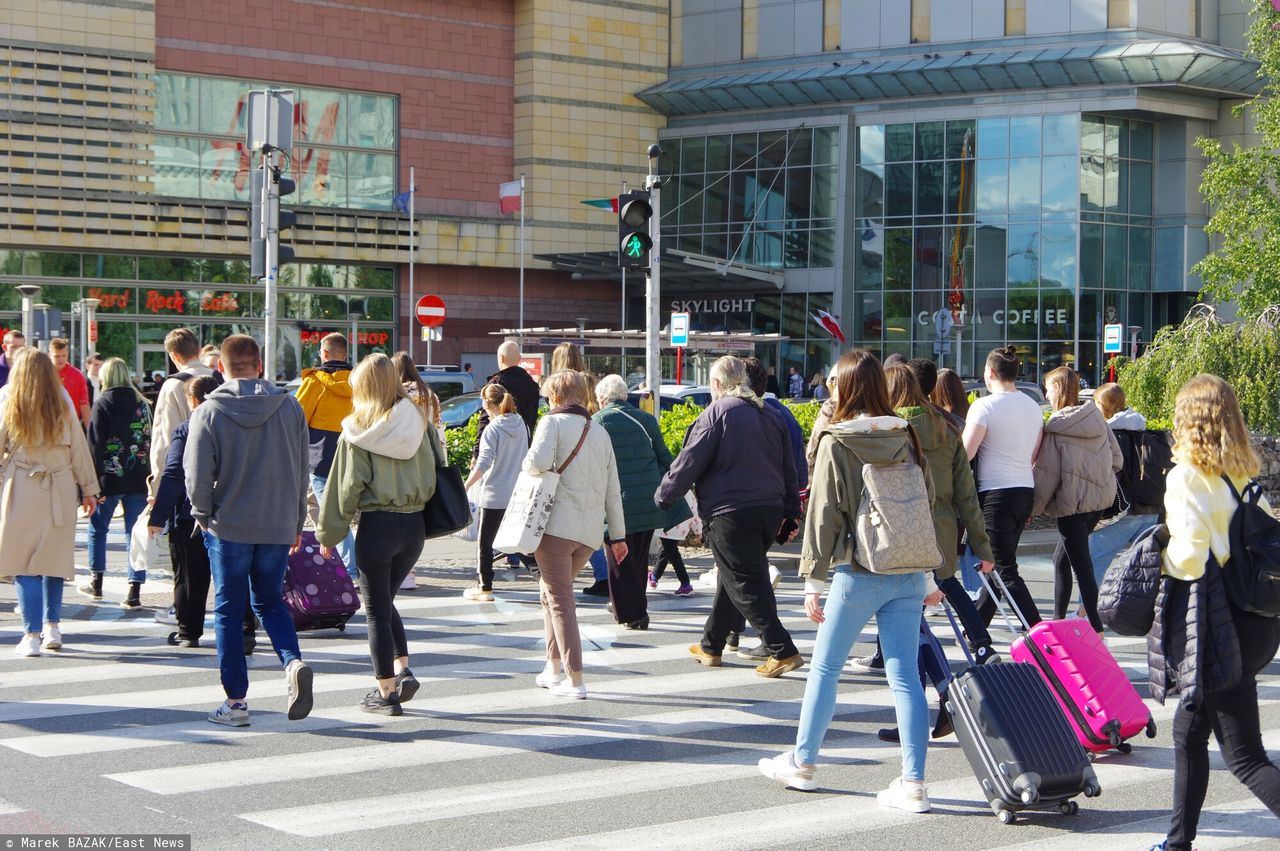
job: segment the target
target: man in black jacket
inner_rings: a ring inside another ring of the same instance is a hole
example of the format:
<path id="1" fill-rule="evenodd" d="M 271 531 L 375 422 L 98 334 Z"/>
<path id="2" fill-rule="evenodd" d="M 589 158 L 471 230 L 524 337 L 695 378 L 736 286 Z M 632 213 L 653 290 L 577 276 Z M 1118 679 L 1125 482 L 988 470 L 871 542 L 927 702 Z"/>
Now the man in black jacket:
<path id="1" fill-rule="evenodd" d="M 490 382 L 499 384 L 511 394 L 516 404 L 517 412 L 524 421 L 528 429 L 528 439 L 530 443 L 537 419 L 539 406 L 540 392 L 538 385 L 519 364 L 521 353 L 518 344 L 512 341 L 506 341 L 500 345 L 497 352 L 500 369 L 498 373 L 491 377 Z M 472 459 L 474 461 L 478 453 L 481 436 L 490 419 L 482 407 Z"/>
<path id="2" fill-rule="evenodd" d="M 803 660 L 780 619 L 768 572 L 767 553 L 774 539 L 793 537 L 801 516 L 796 473 L 788 432 L 781 418 L 767 410 L 749 386 L 743 361 L 728 355 L 713 364 L 710 381 L 714 400 L 689 429 L 683 449 L 657 489 L 655 502 L 667 510 L 694 487 L 706 535 L 720 572 L 713 608 L 705 626 L 702 641 L 688 648 L 698 663 L 719 667 L 725 643 L 742 613 L 759 634 L 770 655 L 756 670 L 760 676 L 773 678 L 802 666 Z"/>

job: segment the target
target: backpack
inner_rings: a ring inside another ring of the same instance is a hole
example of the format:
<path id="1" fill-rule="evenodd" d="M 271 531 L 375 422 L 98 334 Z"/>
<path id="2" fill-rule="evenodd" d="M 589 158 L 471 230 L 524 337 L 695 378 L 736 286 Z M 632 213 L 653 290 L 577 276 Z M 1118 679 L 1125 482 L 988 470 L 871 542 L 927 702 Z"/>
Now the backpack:
<path id="1" fill-rule="evenodd" d="M 922 451 L 914 429 L 908 427 L 913 446 L 914 458 L 894 464 L 862 464 L 862 490 L 853 530 L 857 561 L 872 573 L 886 575 L 929 571 L 942 566 L 942 557 L 937 545 L 932 511 L 920 458 Z"/>
<path id="2" fill-rule="evenodd" d="M 1222 573 L 1228 596 L 1234 608 L 1247 613 L 1270 617 L 1280 616 L 1280 521 L 1261 506 L 1262 488 L 1256 480 L 1250 481 L 1239 494 L 1228 476 L 1223 476 L 1238 504 L 1229 527 L 1230 557 Z"/>
<path id="3" fill-rule="evenodd" d="M 1097 601 L 1097 615 L 1105 626 L 1120 635 L 1134 637 L 1148 635 L 1154 623 L 1156 601 L 1161 583 L 1163 552 L 1168 543 L 1169 533 L 1166 525 L 1160 524 L 1145 530 L 1127 551 L 1122 559 L 1116 560 L 1106 571 L 1099 589 Z"/>
<path id="4" fill-rule="evenodd" d="M 1121 430 L 1114 432 L 1121 447 L 1124 462 L 1119 477 L 1119 484 L 1125 500 L 1135 514 L 1162 514 L 1167 474 L 1173 466 L 1172 448 L 1168 432 L 1157 430 L 1148 430 L 1140 432 Z"/>

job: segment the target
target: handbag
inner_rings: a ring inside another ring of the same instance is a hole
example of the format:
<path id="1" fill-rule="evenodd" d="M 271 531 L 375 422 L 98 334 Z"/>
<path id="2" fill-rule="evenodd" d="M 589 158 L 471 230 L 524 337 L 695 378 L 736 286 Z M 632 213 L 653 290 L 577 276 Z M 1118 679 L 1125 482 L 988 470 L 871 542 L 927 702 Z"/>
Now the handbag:
<path id="1" fill-rule="evenodd" d="M 576 457 L 585 440 L 592 423 L 588 420 L 576 445 L 564 463 L 558 468 L 535 475 L 522 470 L 517 479 L 511 498 L 493 542 L 493 549 L 510 554 L 533 553 L 539 546 L 548 522 L 561 476 Z"/>
<path id="2" fill-rule="evenodd" d="M 452 534 L 468 526 L 472 518 L 470 506 L 460 468 L 447 464 L 447 458 L 442 456 L 433 426 L 428 425 L 432 447 L 437 459 L 435 491 L 422 510 L 426 535 L 428 539 Z"/>
<path id="3" fill-rule="evenodd" d="M 471 516 L 469 525 L 453 533 L 454 537 L 466 542 L 474 542 L 478 540 L 479 534 L 479 514 L 480 510 L 478 504 L 483 484 L 478 482 L 467 491 L 467 495 Z"/>

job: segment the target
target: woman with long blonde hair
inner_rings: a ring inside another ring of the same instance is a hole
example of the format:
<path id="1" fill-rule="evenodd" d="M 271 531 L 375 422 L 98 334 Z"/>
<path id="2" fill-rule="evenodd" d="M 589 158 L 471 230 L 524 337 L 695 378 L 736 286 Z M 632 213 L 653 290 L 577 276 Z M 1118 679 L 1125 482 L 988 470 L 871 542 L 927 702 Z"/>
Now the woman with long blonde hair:
<path id="1" fill-rule="evenodd" d="M 42 651 L 62 649 L 60 626 L 61 604 L 65 581 L 74 578 L 75 508 L 78 503 L 87 518 L 96 506 L 99 487 L 90 450 L 50 358 L 36 349 L 24 348 L 13 364 L 8 381 L 0 396 L 0 562 L 15 578 L 25 631 L 15 650 L 19 656 L 40 656 Z M 42 643 L 41 618 L 44 623 Z"/>
<path id="2" fill-rule="evenodd" d="M 1155 848 L 1191 849 L 1209 780 L 1208 740 L 1211 733 L 1217 738 L 1226 766 L 1275 814 L 1280 816 L 1280 770 L 1268 757 L 1261 738 L 1256 677 L 1280 650 L 1280 620 L 1247 613 L 1230 606 L 1241 674 L 1235 684 L 1211 694 L 1205 677 L 1222 675 L 1230 660 L 1221 659 L 1211 672 L 1208 650 L 1188 658 L 1191 648 L 1182 642 L 1193 633 L 1202 644 L 1217 647 L 1205 618 L 1188 605 L 1184 623 L 1173 622 L 1174 612 L 1168 608 L 1149 639 L 1149 647 L 1164 655 L 1166 672 L 1178 677 L 1184 695 L 1174 715 L 1174 799 L 1168 838 Z M 1170 538 L 1163 557 L 1163 574 L 1190 583 L 1206 578 L 1206 569 L 1232 571 L 1229 531 L 1240 493 L 1260 471 L 1260 461 L 1253 448 L 1233 389 L 1218 376 L 1198 375 L 1182 386 L 1175 401 L 1173 467 L 1168 476 L 1164 502 Z M 1192 707 L 1185 698 L 1188 686 L 1201 693 Z"/>
<path id="3" fill-rule="evenodd" d="M 377 687 L 364 698 L 360 708 L 369 713 L 398 716 L 402 714 L 401 703 L 412 698 L 420 686 L 410 670 L 406 636 L 401 618 L 394 605 L 394 595 L 419 559 L 426 535 L 421 511 L 436 489 L 436 466 L 444 460 L 435 431 L 419 407 L 405 393 L 398 370 L 389 357 L 379 353 L 365 357 L 351 375 L 353 413 L 344 419 L 327 487 L 324 493 L 316 534 L 325 557 L 345 537 L 355 514 L 361 514 L 355 548 L 359 584 L 368 624 L 368 635 Z"/>

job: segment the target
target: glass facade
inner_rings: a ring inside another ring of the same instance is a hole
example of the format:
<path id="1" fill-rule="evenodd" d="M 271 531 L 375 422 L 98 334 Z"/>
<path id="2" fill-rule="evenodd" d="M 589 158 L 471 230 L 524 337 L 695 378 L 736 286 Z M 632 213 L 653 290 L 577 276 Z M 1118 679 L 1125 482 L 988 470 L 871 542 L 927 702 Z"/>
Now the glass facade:
<path id="1" fill-rule="evenodd" d="M 882 354 L 930 357 L 959 368 L 965 376 L 979 376 L 986 353 L 996 345 L 1014 344 L 1021 350 L 1026 377 L 1034 379 L 1058 365 L 1074 365 L 1077 325 L 1080 339 L 1080 370 L 1091 380 L 1096 377 L 1103 323 L 1150 326 L 1152 277 L 1152 124 L 1103 116 L 1065 114 L 863 126 L 858 129 L 854 232 L 856 249 L 854 323 L 855 343 Z M 955 322 L 964 325 L 962 350 L 954 352 Z"/>
<path id="2" fill-rule="evenodd" d="M 299 205 L 391 210 L 396 181 L 397 116 L 395 98 L 383 95 L 270 84 L 295 90 L 294 144 L 288 166 L 297 184 L 297 193 L 287 202 Z M 155 191 L 157 195 L 216 200 L 248 201 L 251 155 L 244 148 L 249 91 L 268 87 L 268 83 L 162 72 L 155 74 Z"/>
<path id="3" fill-rule="evenodd" d="M 72 303 L 84 298 L 97 298 L 98 340 L 94 349 L 109 357 L 120 357 L 138 370 L 164 367 L 150 361 L 167 332 L 180 325 L 195 328 L 204 344 L 216 344 L 229 334 L 244 332 L 262 336 L 263 288 L 250 282 L 248 264 L 241 260 L 0 250 L 0 273 L 8 284 L 31 283 L 42 287 L 38 300 L 62 311 L 64 333 L 71 334 Z M 364 314 L 359 323 L 360 352 L 396 351 L 396 314 L 395 271 L 386 267 L 296 263 L 281 267 L 278 311 L 283 342 L 280 368 L 287 379 L 317 362 L 319 338 L 326 332 L 349 332 L 348 310 L 355 309 Z M 14 286 L 0 287 L 0 321 L 10 328 L 20 322 L 21 297 Z"/>
<path id="4" fill-rule="evenodd" d="M 839 188 L 839 131 L 834 126 L 663 139 L 664 152 L 672 158 L 675 178 L 664 185 L 662 223 L 664 240 L 680 251 L 774 269 L 832 268 L 835 264 L 835 234 Z"/>

